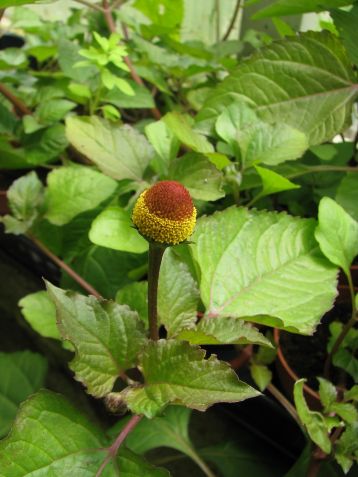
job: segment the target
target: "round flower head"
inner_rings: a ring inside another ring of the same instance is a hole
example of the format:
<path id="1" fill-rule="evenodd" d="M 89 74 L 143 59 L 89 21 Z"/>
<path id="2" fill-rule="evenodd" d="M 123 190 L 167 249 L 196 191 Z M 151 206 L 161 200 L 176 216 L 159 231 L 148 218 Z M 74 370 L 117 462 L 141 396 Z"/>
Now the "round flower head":
<path id="1" fill-rule="evenodd" d="M 156 242 L 164 243 L 173 245 L 184 241 L 192 234 L 196 220 L 196 211 L 189 193 L 185 187 L 176 181 L 161 181 L 143 192 L 139 197 L 134 208 L 132 218 L 134 225 L 138 228 L 139 232 L 147 238 Z"/>

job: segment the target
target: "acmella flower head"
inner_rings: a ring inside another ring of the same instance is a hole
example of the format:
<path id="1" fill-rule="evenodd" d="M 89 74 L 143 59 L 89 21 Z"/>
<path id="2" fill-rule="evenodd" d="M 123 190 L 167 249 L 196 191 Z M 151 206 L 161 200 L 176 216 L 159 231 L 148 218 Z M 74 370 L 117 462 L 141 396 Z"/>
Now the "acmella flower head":
<path id="1" fill-rule="evenodd" d="M 133 223 L 138 229 L 141 234 L 151 241 L 172 245 L 185 241 L 192 233 L 194 229 L 196 220 L 196 210 L 194 206 L 190 195 L 187 189 L 181 184 L 175 181 L 161 181 L 144 191 L 139 197 L 135 205 L 132 216 Z"/>

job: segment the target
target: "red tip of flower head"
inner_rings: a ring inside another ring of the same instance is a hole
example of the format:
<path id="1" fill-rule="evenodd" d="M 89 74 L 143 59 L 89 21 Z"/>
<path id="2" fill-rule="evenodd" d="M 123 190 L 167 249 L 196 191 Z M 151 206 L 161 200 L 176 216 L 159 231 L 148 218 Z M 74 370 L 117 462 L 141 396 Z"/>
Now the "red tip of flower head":
<path id="1" fill-rule="evenodd" d="M 183 185 L 175 181 L 160 181 L 149 189 L 148 189 L 144 199 L 149 211 L 156 216 L 172 220 L 179 220 L 186 219 L 192 216 L 194 208 L 192 200 L 188 191 Z"/>

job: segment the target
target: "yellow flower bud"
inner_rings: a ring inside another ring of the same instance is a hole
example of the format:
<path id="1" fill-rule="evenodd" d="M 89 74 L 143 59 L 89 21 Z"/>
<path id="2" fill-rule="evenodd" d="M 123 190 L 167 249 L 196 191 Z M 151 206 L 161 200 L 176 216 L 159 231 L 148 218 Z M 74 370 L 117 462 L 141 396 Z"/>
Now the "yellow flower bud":
<path id="1" fill-rule="evenodd" d="M 192 233 L 194 229 L 196 221 L 196 211 L 189 193 L 185 187 L 176 181 L 161 181 L 143 192 L 139 197 L 135 205 L 132 216 L 133 223 L 138 229 L 141 234 L 150 240 L 157 242 L 173 245 L 185 241 Z"/>

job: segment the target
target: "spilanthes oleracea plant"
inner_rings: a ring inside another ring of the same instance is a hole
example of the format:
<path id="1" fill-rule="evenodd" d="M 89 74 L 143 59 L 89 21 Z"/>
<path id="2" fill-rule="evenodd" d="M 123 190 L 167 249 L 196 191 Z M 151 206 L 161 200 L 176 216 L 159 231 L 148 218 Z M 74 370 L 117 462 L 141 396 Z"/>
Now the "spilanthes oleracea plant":
<path id="1" fill-rule="evenodd" d="M 143 192 L 139 197 L 135 205 L 132 216 L 133 222 L 139 231 L 148 241 L 152 241 L 170 245 L 178 244 L 186 240 L 193 232 L 196 221 L 196 210 L 194 206 L 190 195 L 187 189 L 181 183 L 174 181 L 161 181 Z"/>

